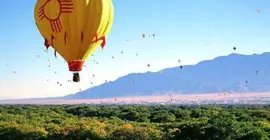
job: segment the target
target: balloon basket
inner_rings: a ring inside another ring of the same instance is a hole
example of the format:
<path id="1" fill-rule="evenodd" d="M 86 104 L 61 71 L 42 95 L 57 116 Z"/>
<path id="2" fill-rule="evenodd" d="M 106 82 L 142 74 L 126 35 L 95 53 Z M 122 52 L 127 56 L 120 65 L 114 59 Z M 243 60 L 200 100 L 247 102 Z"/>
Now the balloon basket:
<path id="1" fill-rule="evenodd" d="M 79 73 L 73 73 L 73 82 L 80 82 L 80 77 Z"/>

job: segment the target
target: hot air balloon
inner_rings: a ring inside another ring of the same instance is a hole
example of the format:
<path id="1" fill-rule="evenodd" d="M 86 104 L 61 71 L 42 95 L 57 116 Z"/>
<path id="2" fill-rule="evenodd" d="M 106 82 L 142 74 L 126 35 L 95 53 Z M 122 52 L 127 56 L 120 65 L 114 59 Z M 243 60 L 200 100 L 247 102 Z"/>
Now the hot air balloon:
<path id="1" fill-rule="evenodd" d="M 142 36 L 144 39 L 146 35 L 144 34 L 142 34 Z"/>
<path id="2" fill-rule="evenodd" d="M 112 26 L 114 15 L 114 9 L 113 4 L 111 0 L 44 0 L 37 0 L 35 7 L 34 14 L 36 25 L 40 33 L 46 42 L 44 44 L 48 50 L 50 46 L 68 62 L 69 71 L 73 72 L 73 82 L 79 82 L 80 80 L 79 72 L 81 71 L 84 63 L 93 53 L 99 46 L 104 47 L 106 43 L 105 38 L 109 33 Z"/>

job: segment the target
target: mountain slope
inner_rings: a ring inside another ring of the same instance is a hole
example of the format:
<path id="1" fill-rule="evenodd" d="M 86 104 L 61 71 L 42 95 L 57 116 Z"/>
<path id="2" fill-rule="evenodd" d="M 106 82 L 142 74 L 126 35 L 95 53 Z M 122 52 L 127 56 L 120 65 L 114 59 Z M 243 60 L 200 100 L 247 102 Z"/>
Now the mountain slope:
<path id="1" fill-rule="evenodd" d="M 259 55 L 257 54 L 250 55 L 232 54 L 225 56 L 218 57 L 212 60 L 203 61 L 195 65 L 184 66 L 182 70 L 178 67 L 165 69 L 159 72 L 153 73 L 151 72 L 135 74 L 135 73 L 124 76 L 114 81 L 97 86 L 73 95 L 66 96 L 65 98 L 87 99 L 94 98 L 107 98 L 128 96 L 162 94 L 167 94 L 170 92 L 186 94 L 201 93 L 214 93 L 227 91 L 228 92 L 265 92 L 270 90 L 270 53 L 264 53 Z"/>

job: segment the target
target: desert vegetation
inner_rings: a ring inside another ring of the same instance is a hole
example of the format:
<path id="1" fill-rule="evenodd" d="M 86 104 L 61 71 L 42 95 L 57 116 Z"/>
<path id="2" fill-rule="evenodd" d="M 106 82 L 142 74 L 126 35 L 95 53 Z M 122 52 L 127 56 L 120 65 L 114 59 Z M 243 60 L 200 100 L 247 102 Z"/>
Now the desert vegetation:
<path id="1" fill-rule="evenodd" d="M 228 140 L 232 139 L 237 140 L 265 140 L 269 139 L 270 133 L 270 106 L 215 106 L 211 105 L 205 106 L 168 106 L 164 105 L 156 106 L 138 106 L 140 105 L 119 106 L 62 105 L 55 106 L 51 105 L 2 105 L 0 108 L 0 139 L 3 140 L 88 140 Z"/>

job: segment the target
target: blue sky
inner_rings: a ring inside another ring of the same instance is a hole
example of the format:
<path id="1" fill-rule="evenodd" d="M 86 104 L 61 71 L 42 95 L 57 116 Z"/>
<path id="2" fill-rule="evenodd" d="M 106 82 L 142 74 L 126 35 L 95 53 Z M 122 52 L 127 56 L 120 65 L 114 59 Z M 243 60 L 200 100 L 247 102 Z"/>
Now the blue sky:
<path id="1" fill-rule="evenodd" d="M 0 66 L 0 98 L 18 98 L 60 96 L 78 92 L 80 89 L 84 90 L 93 86 L 100 85 L 106 80 L 114 80 L 124 75 L 135 72 L 158 71 L 164 68 L 173 67 L 179 65 L 178 60 L 180 58 L 183 64 L 194 64 L 202 60 L 211 59 L 217 56 L 229 54 L 233 52 L 245 54 L 249 54 L 266 52 L 270 50 L 270 0 L 158 0 L 113 0 L 115 9 L 115 17 L 113 26 L 110 34 L 107 39 L 107 44 L 104 50 L 100 48 L 94 53 L 94 57 L 89 58 L 86 64 L 87 66 L 81 73 L 81 83 L 66 83 L 72 78 L 72 74 L 68 70 L 67 65 L 60 56 L 55 60 L 52 47 L 46 54 L 43 40 L 35 25 L 33 11 L 36 0 L 26 0 L 22 1 L 8 0 L 2 0 L 0 6 Z M 141 38 L 142 33 L 147 34 L 156 34 L 155 38 Z M 62 87 L 57 84 L 58 81 L 64 85 Z M 233 51 L 233 46 L 237 46 L 237 50 Z M 100 64 L 95 64 L 92 60 L 96 60 Z M 148 63 L 152 66 L 147 68 Z M 120 54 L 122 50 L 125 54 Z M 258 8 L 261 12 L 257 13 Z M 92 78 L 93 73 L 96 77 Z"/>

